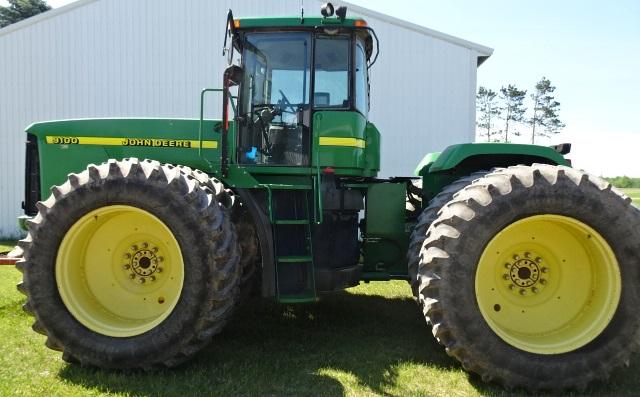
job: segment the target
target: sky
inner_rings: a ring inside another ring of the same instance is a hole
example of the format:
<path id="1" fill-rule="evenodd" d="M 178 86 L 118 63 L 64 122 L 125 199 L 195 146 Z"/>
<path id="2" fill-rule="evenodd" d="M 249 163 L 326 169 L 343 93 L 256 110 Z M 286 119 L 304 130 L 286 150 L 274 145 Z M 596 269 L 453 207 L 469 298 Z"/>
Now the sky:
<path id="1" fill-rule="evenodd" d="M 352 3 L 493 48 L 495 53 L 478 69 L 478 84 L 497 91 L 510 83 L 530 91 L 543 75 L 556 86 L 556 98 L 561 104 L 560 118 L 567 125 L 562 133 L 539 143 L 546 144 L 570 142 L 574 145 L 570 156 L 575 167 L 603 176 L 626 175 L 640 177 L 640 124 L 635 120 L 640 112 L 640 0 L 597 1 L 591 0 L 543 0 L 529 1 L 497 0 L 405 0 L 393 2 L 382 0 L 351 0 Z M 523 132 L 520 141 L 530 142 L 530 135 Z"/>
<path id="2" fill-rule="evenodd" d="M 640 1 L 636 0 L 561 0 L 514 1 L 510 0 L 402 0 L 398 1 L 378 0 L 350 0 L 352 3 L 493 48 L 495 53 L 478 70 L 478 84 L 497 91 L 503 86 L 513 84 L 522 89 L 530 90 L 543 75 L 556 86 L 556 99 L 561 103 L 560 118 L 567 125 L 562 133 L 551 138 L 539 140 L 540 144 L 573 143 L 571 157 L 575 167 L 603 176 L 626 175 L 640 177 L 640 163 L 637 159 L 640 148 L 640 123 L 635 121 L 640 109 Z M 48 4 L 56 8 L 69 3 L 73 0 L 47 0 Z M 523 127 L 523 136 L 515 140 L 530 141 Z M 307 14 L 314 11 L 308 9 L 313 2 L 307 2 Z"/>

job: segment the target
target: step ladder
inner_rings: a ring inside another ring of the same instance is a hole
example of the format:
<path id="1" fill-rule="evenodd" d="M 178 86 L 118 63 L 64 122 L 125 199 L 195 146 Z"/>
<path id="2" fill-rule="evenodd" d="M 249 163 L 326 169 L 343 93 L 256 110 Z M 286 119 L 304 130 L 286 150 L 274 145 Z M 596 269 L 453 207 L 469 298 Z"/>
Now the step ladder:
<path id="1" fill-rule="evenodd" d="M 272 222 L 276 272 L 276 292 L 278 301 L 284 303 L 312 302 L 317 300 L 314 272 L 312 237 L 311 230 L 313 221 L 310 207 L 313 200 L 313 185 L 269 185 L 269 214 Z"/>

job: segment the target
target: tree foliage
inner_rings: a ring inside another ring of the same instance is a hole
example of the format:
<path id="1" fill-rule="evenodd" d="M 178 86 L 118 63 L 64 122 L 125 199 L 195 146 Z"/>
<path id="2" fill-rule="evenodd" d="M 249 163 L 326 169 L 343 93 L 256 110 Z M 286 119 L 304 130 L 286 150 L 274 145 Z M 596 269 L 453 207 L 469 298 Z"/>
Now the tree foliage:
<path id="1" fill-rule="evenodd" d="M 497 97 L 497 93 L 490 89 L 481 86 L 478 91 L 476 98 L 476 104 L 478 115 L 477 125 L 481 132 L 481 136 L 486 136 L 488 142 L 491 142 L 492 132 L 494 122 L 501 112 L 496 99 Z"/>
<path id="2" fill-rule="evenodd" d="M 560 132 L 565 126 L 559 118 L 560 104 L 555 98 L 554 93 L 556 87 L 552 85 L 549 79 L 543 76 L 527 99 L 527 90 L 522 90 L 512 84 L 500 87 L 499 96 L 491 89 L 481 86 L 476 96 L 477 120 L 478 136 L 485 137 L 487 141 L 500 141 L 509 142 L 511 137 L 521 135 L 521 129 L 528 125 L 531 129 L 531 143 L 535 143 L 537 136 L 549 137 Z M 501 128 L 493 128 L 497 118 L 503 120 L 504 124 L 500 124 Z M 529 104 L 531 117 L 527 116 Z"/>
<path id="3" fill-rule="evenodd" d="M 504 142 L 509 142 L 509 133 L 511 128 L 513 135 L 518 136 L 520 135 L 519 131 L 514 128 L 520 123 L 524 122 L 525 118 L 526 107 L 524 104 L 527 92 L 526 90 L 520 90 L 514 85 L 510 84 L 506 87 L 501 87 L 500 92 L 500 99 L 503 105 L 502 109 L 502 118 L 505 122 L 503 131 L 504 135 Z"/>
<path id="4" fill-rule="evenodd" d="M 614 186 L 618 188 L 640 188 L 640 178 L 633 178 L 626 176 L 616 176 L 618 177 L 607 178 L 603 178 Z"/>
<path id="5" fill-rule="evenodd" d="M 0 28 L 7 26 L 43 12 L 50 10 L 51 8 L 46 2 L 45 0 L 8 0 L 9 5 L 8 7 L 0 6 Z"/>
<path id="6" fill-rule="evenodd" d="M 560 132 L 565 125 L 559 120 L 560 103 L 556 101 L 553 94 L 556 88 L 546 77 L 543 77 L 535 86 L 535 90 L 530 96 L 533 103 L 533 113 L 529 123 L 532 127 L 531 134 L 531 144 L 535 143 L 536 136 L 542 136 L 547 137 Z"/>

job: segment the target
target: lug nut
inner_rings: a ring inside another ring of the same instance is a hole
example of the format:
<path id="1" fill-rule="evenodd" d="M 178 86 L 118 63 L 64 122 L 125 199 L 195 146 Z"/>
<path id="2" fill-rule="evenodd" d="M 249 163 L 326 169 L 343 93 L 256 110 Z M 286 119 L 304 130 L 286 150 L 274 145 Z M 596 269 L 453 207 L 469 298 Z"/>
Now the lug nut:
<path id="1" fill-rule="evenodd" d="M 526 258 L 530 258 L 531 254 L 528 252 L 527 252 L 524 254 Z"/>
<path id="2" fill-rule="evenodd" d="M 151 282 L 152 282 L 156 281 L 156 277 L 154 276 L 150 276 L 150 278 L 149 278 Z"/>
<path id="3" fill-rule="evenodd" d="M 153 247 L 152 250 L 155 254 L 156 253 L 158 252 L 158 248 L 157 247 Z"/>
<path id="4" fill-rule="evenodd" d="M 509 280 L 510 276 L 508 274 L 504 274 L 502 278 L 505 280 Z"/>
<path id="5" fill-rule="evenodd" d="M 138 250 L 138 246 L 134 244 L 134 245 L 131 246 L 131 250 L 133 251 L 137 251 Z"/>
<path id="6" fill-rule="evenodd" d="M 136 277 L 134 273 L 131 273 L 129 276 L 130 279 L 134 279 Z"/>
<path id="7" fill-rule="evenodd" d="M 512 266 L 511 265 L 510 263 L 505 263 L 504 267 L 508 269 Z"/>
<path id="8" fill-rule="evenodd" d="M 510 286 L 509 284 L 509 289 L 512 290 L 516 289 L 515 288 L 515 287 L 512 283 Z"/>
<path id="9" fill-rule="evenodd" d="M 542 285 L 546 285 L 547 281 L 546 279 L 541 279 L 539 280 Z"/>
<path id="10" fill-rule="evenodd" d="M 541 263 L 542 262 L 542 258 L 540 257 L 536 257 L 535 261 L 538 263 Z"/>
<path id="11" fill-rule="evenodd" d="M 144 242 L 142 245 L 142 247 L 146 249 L 148 247 L 148 243 Z"/>
<path id="12" fill-rule="evenodd" d="M 526 290 L 524 289 L 520 289 L 519 293 L 521 294 L 519 295 L 524 295 L 522 296 L 526 295 Z"/>
<path id="13" fill-rule="evenodd" d="M 123 267 L 124 270 L 129 270 L 131 266 L 128 264 L 124 264 Z"/>
<path id="14" fill-rule="evenodd" d="M 158 257 L 157 258 L 158 262 L 163 262 L 164 260 L 165 259 L 161 256 L 160 256 Z"/>
<path id="15" fill-rule="evenodd" d="M 156 270 L 157 273 L 162 273 L 163 269 L 162 267 L 158 267 Z"/>
<path id="16" fill-rule="evenodd" d="M 535 287 L 533 287 L 532 290 L 533 293 L 536 294 L 539 292 L 539 289 Z"/>
<path id="17" fill-rule="evenodd" d="M 515 255 L 514 254 L 513 259 L 517 261 L 518 260 L 520 260 L 520 256 L 519 255 Z"/>
<path id="18" fill-rule="evenodd" d="M 132 256 L 128 253 L 127 253 L 125 254 L 124 255 L 124 259 L 130 259 L 131 257 Z"/>
<path id="19" fill-rule="evenodd" d="M 138 279 L 138 283 L 140 284 L 144 284 L 145 283 L 145 279 L 141 277 Z"/>

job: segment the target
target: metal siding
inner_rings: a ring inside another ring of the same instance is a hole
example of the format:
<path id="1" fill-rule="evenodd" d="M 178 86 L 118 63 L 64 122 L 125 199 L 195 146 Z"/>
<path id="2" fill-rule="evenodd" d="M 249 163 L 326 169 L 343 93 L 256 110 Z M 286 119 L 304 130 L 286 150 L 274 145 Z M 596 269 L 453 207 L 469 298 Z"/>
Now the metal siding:
<path id="1" fill-rule="evenodd" d="M 176 8 L 174 0 L 97 0 L 0 36 L 0 163 L 0 236 L 16 236 L 18 232 L 15 219 L 22 213 L 25 127 L 35 121 L 89 117 L 199 117 L 199 93 L 202 88 L 220 86 L 225 63 L 221 53 L 226 13 L 230 7 L 237 16 L 298 14 L 300 0 L 265 1 L 261 0 L 192 0 Z M 382 133 L 382 176 L 408 175 L 426 152 L 437 151 L 448 145 L 473 140 L 473 126 L 476 54 L 473 50 L 370 16 L 364 15 L 381 39 L 381 56 L 372 71 L 372 104 L 370 117 Z M 208 116 L 219 116 L 221 98 L 212 96 L 207 102 Z M 307 2 L 306 15 L 319 13 L 319 2 Z"/>

